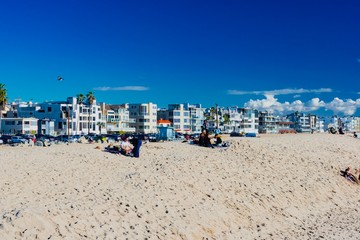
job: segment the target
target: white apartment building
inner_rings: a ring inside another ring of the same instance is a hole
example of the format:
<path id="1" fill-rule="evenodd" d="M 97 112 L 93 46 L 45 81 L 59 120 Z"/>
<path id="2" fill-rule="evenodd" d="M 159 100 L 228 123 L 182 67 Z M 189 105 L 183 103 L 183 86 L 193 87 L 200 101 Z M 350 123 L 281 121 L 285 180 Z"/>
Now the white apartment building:
<path id="1" fill-rule="evenodd" d="M 345 131 L 358 132 L 360 131 L 360 117 L 344 117 L 343 119 L 342 117 L 343 126 L 344 124 L 344 129 Z"/>
<path id="2" fill-rule="evenodd" d="M 145 133 L 145 134 L 150 133 L 156 133 L 157 131 L 157 105 L 150 102 L 149 103 L 131 104 L 129 104 L 129 110 L 130 116 L 128 117 L 135 119 L 135 123 L 130 123 L 130 127 L 131 127 L 135 128 L 136 132 Z"/>
<path id="3" fill-rule="evenodd" d="M 14 115 L 21 117 L 34 117 L 40 120 L 45 119 L 50 119 L 55 122 L 54 130 L 58 135 L 65 134 L 75 135 L 77 134 L 100 133 L 100 123 L 105 123 L 102 117 L 102 113 L 99 106 L 97 105 L 95 99 L 92 105 L 78 103 L 76 97 L 68 97 L 66 101 L 55 101 L 39 103 L 14 104 Z"/>
<path id="4" fill-rule="evenodd" d="M 254 109 L 246 108 L 241 108 L 234 106 L 236 107 L 230 107 L 223 111 L 228 115 L 229 119 L 228 123 L 224 124 L 223 129 L 223 131 L 228 133 L 233 132 L 254 133 L 258 133 L 259 124 L 259 120 L 258 111 Z"/>
<path id="5" fill-rule="evenodd" d="M 287 117 L 293 124 L 290 126 L 293 128 L 298 132 L 304 133 L 323 132 L 324 125 L 324 121 L 320 119 L 319 118 L 319 117 L 315 115 L 302 113 L 296 112 L 293 113 L 288 115 Z"/>
<path id="6" fill-rule="evenodd" d="M 259 114 L 259 133 L 278 133 L 279 131 L 278 125 L 279 121 L 279 117 L 278 116 L 274 116 L 273 114 L 266 111 L 260 111 Z"/>
<path id="7" fill-rule="evenodd" d="M 193 104 L 185 103 L 184 105 L 184 109 L 189 111 L 190 130 L 190 132 L 195 133 L 200 133 L 201 131 L 202 125 L 205 119 L 205 110 L 206 109 L 202 108 L 201 104 Z"/>
<path id="8" fill-rule="evenodd" d="M 130 124 L 133 124 L 137 121 L 133 118 L 130 118 L 130 113 L 128 108 L 128 104 L 122 104 L 118 105 L 101 103 L 101 107 L 103 114 L 103 115 L 106 119 L 106 129 L 108 133 L 118 133 L 123 132 L 128 133 L 132 133 L 136 131 L 135 127 L 130 127 Z"/>
<path id="9" fill-rule="evenodd" d="M 1 130 L 2 134 L 37 134 L 38 132 L 38 119 L 32 117 L 30 118 L 1 118 L 1 123 L 0 121 L 1 126 Z"/>
<path id="10" fill-rule="evenodd" d="M 167 109 L 159 109 L 158 112 L 158 120 L 162 119 L 169 120 L 173 125 L 175 131 L 178 132 L 184 133 L 188 133 L 191 131 L 190 124 L 190 111 L 185 109 L 184 104 L 169 104 Z"/>

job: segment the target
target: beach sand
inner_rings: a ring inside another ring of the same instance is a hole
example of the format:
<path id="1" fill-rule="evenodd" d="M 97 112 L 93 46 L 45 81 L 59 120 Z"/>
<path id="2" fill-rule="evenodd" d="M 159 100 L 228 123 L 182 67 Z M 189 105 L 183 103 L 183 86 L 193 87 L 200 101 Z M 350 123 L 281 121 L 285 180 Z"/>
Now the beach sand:
<path id="1" fill-rule="evenodd" d="M 347 166 L 360 168 L 360 140 L 346 135 L 316 134 L 296 134 L 291 135 L 262 135 L 258 138 L 228 138 L 232 145 L 226 149 L 204 148 L 180 142 L 148 143 L 142 146 L 140 159 L 121 156 L 102 151 L 107 144 L 87 144 L 53 145 L 49 147 L 22 147 L 0 146 L 0 239 L 360 239 L 360 186 L 351 183 L 338 173 Z"/>

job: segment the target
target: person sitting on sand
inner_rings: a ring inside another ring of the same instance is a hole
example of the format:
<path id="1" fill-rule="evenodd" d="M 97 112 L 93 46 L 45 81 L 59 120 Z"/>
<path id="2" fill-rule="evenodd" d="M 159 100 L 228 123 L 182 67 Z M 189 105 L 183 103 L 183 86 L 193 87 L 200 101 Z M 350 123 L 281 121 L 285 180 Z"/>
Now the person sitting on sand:
<path id="1" fill-rule="evenodd" d="M 199 137 L 198 144 L 200 146 L 205 146 L 205 141 L 206 131 L 204 128 L 203 130 Z"/>
<path id="2" fill-rule="evenodd" d="M 215 144 L 218 146 L 221 146 L 222 142 L 221 136 L 218 134 L 215 135 L 215 142 L 216 140 Z"/>
<path id="3" fill-rule="evenodd" d="M 211 142 L 211 138 L 208 132 L 207 132 L 204 137 L 204 147 L 209 147 L 214 148 L 214 147 Z"/>
<path id="4" fill-rule="evenodd" d="M 130 143 L 129 138 L 127 135 L 120 144 L 121 152 L 125 154 L 126 155 L 130 155 L 130 154 L 132 151 L 134 147 L 134 146 Z"/>
<path id="5" fill-rule="evenodd" d="M 358 136 L 356 132 L 353 133 L 354 138 L 357 138 Z"/>

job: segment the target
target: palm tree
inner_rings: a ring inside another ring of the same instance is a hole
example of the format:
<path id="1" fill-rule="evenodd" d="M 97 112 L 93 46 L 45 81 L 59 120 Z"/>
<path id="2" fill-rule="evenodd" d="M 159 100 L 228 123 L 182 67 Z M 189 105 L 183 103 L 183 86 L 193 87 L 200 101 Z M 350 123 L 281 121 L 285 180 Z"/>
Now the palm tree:
<path id="1" fill-rule="evenodd" d="M 99 131 L 101 135 L 101 130 L 104 126 L 105 128 L 105 123 L 103 122 L 97 122 L 98 127 L 99 125 Z"/>
<path id="2" fill-rule="evenodd" d="M 86 98 L 89 105 L 89 111 L 88 126 L 88 135 L 90 132 L 90 117 L 92 106 L 96 98 L 95 99 L 94 93 L 90 91 L 90 92 L 87 93 Z"/>
<path id="3" fill-rule="evenodd" d="M 2 115 L 2 111 L 5 107 L 7 103 L 8 100 L 7 95 L 7 90 L 5 88 L 5 84 L 0 83 L 0 133 L 1 131 L 1 123 Z"/>
<path id="4" fill-rule="evenodd" d="M 223 124 L 228 124 L 230 122 L 230 118 L 229 114 L 224 114 L 223 117 Z"/>
<path id="5" fill-rule="evenodd" d="M 78 104 L 82 105 L 83 104 L 85 100 L 85 96 L 81 93 L 77 95 L 77 100 Z"/>
<path id="6" fill-rule="evenodd" d="M 81 107 L 82 106 L 85 100 L 85 96 L 81 93 L 77 95 L 77 105 L 78 103 Z M 79 108 L 79 112 L 78 116 L 79 115 L 77 119 L 79 119 L 76 121 L 78 121 L 77 125 L 77 129 L 80 129 L 81 129 L 82 132 L 82 127 L 84 126 L 81 126 L 81 128 L 79 128 L 79 124 L 80 114 L 81 113 Z M 81 121 L 80 124 L 82 124 Z"/>

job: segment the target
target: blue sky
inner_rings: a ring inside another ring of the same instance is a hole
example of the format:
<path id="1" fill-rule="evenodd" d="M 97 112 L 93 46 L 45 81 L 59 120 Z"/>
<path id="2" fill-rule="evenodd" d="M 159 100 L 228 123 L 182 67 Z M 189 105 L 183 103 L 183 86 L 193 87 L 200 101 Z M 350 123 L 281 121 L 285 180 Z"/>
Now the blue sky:
<path id="1" fill-rule="evenodd" d="M 164 108 L 168 103 L 200 103 L 208 107 L 218 104 L 222 106 L 247 106 L 282 113 L 298 110 L 328 115 L 337 114 L 360 114 L 360 1 L 310 1 L 306 0 L 282 1 L 245 1 L 239 0 L 211 1 L 84 1 L 20 1 L 2 1 L 0 19 L 0 82 L 6 85 L 10 102 L 19 97 L 24 101 L 63 100 L 70 96 L 93 91 L 98 102 L 125 103 L 153 102 Z M 63 81 L 56 80 L 59 75 L 63 77 Z"/>

